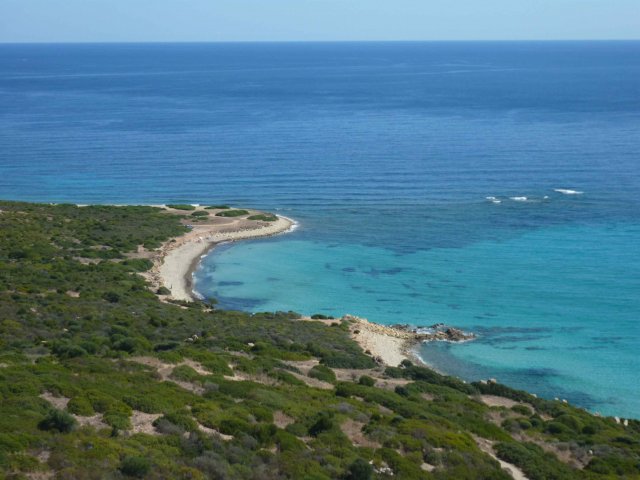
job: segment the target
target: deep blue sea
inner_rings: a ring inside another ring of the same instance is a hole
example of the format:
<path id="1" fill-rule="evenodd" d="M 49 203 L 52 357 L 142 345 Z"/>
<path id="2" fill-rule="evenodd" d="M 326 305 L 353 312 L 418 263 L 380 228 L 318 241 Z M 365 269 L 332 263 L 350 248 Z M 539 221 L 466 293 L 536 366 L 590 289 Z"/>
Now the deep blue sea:
<path id="1" fill-rule="evenodd" d="M 208 256 L 196 276 L 200 293 L 218 298 L 224 307 L 253 311 L 294 310 L 304 313 L 355 314 L 377 322 L 425 325 L 442 322 L 478 333 L 479 340 L 461 345 L 429 344 L 420 349 L 424 360 L 438 369 L 468 379 L 490 378 L 552 398 L 565 398 L 591 410 L 614 415 L 640 417 L 640 42 L 457 43 L 57 45 L 0 45 L 0 198 L 49 202 L 106 203 L 221 202 L 272 210 L 299 220 L 300 228 L 289 235 L 220 247 Z"/>

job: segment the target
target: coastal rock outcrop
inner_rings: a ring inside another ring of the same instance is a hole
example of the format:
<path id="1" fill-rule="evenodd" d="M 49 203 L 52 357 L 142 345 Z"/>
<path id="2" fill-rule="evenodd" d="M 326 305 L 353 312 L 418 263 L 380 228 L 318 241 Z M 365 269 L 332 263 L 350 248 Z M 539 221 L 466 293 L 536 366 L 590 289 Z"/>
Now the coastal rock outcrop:
<path id="1" fill-rule="evenodd" d="M 425 327 L 423 326 L 413 326 L 406 324 L 397 324 L 389 326 L 382 325 L 370 322 L 366 319 L 350 315 L 346 315 L 341 319 L 348 321 L 353 324 L 352 330 L 359 329 L 363 329 L 383 335 L 407 340 L 417 342 L 437 341 L 460 342 L 476 339 L 476 335 L 441 323 Z"/>

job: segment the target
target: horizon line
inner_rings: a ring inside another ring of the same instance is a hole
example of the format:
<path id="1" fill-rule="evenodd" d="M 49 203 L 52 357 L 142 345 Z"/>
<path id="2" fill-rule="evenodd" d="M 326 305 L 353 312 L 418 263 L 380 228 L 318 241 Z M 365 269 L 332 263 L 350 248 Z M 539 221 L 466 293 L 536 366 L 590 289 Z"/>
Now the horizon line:
<path id="1" fill-rule="evenodd" d="M 152 44 L 238 44 L 315 44 L 324 43 L 328 44 L 345 43 L 467 43 L 558 43 L 617 42 L 639 42 L 640 38 L 608 38 L 588 39 L 584 38 L 566 39 L 449 39 L 432 39 L 410 40 L 405 39 L 383 40 L 138 40 L 122 40 L 86 41 L 0 41 L 0 45 L 102 45 L 109 44 L 113 45 Z"/>

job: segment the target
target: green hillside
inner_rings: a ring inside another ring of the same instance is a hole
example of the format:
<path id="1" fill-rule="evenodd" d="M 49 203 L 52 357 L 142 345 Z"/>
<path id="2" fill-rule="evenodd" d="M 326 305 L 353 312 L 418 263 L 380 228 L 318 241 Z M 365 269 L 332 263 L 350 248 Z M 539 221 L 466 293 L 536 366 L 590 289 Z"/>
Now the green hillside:
<path id="1" fill-rule="evenodd" d="M 493 383 L 468 384 L 407 362 L 400 368 L 381 368 L 350 339 L 346 322 L 331 327 L 317 321 L 303 321 L 293 312 L 251 314 L 218 310 L 211 303 L 162 303 L 139 274 L 152 264 L 140 254 L 185 231 L 178 217 L 156 208 L 53 205 L 0 202 L 0 478 L 116 479 L 120 478 L 189 479 L 504 479 L 511 478 L 492 455 L 518 467 L 530 480 L 640 478 L 640 422 L 597 417 L 559 401 L 548 401 Z"/>

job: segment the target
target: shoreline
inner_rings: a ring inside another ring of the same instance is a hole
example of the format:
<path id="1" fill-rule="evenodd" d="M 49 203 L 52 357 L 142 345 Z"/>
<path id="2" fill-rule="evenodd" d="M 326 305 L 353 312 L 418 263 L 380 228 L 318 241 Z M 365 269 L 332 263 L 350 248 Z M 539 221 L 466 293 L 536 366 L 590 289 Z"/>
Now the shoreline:
<path id="1" fill-rule="evenodd" d="M 151 289 L 164 301 L 168 300 L 190 302 L 203 299 L 195 289 L 193 275 L 204 258 L 218 245 L 243 240 L 272 236 L 292 231 L 298 226 L 297 221 L 277 214 L 276 222 L 250 221 L 245 217 L 265 213 L 257 210 L 249 210 L 249 214 L 237 218 L 211 217 L 208 224 L 188 225 L 191 229 L 181 236 L 172 238 L 162 244 L 152 257 L 153 267 L 143 274 L 150 284 Z M 364 351 L 369 353 L 378 363 L 390 366 L 397 366 L 406 360 L 427 366 L 416 351 L 417 347 L 424 341 L 462 341 L 474 338 L 454 329 L 459 338 L 452 339 L 441 331 L 422 333 L 403 325 L 389 326 L 370 322 L 366 319 L 351 315 L 345 315 L 340 319 L 316 320 L 309 317 L 301 317 L 307 321 L 317 321 L 328 325 L 345 320 L 350 323 L 350 336 Z M 164 205 L 156 205 L 171 214 L 186 215 L 194 211 L 182 211 L 168 208 Z M 168 294 L 157 293 L 163 287 L 168 290 Z M 214 214 L 224 210 L 211 210 Z"/>
<path id="2" fill-rule="evenodd" d="M 201 206 L 192 211 L 177 211 L 164 206 L 157 206 L 164 208 L 168 214 L 187 215 L 199 210 L 211 212 L 211 216 L 202 223 L 184 224 L 191 229 L 184 234 L 166 241 L 150 258 L 153 263 L 152 268 L 144 274 L 152 289 L 164 300 L 173 300 L 191 302 L 199 299 L 194 290 L 193 274 L 204 256 L 221 243 L 271 236 L 292 231 L 297 225 L 296 221 L 287 217 L 276 215 L 277 221 L 248 220 L 248 216 L 265 214 L 265 212 L 254 210 L 248 210 L 248 214 L 237 217 L 217 217 L 216 214 L 225 211 L 223 209 L 203 210 Z M 164 287 L 169 293 L 158 293 Z"/>
<path id="3" fill-rule="evenodd" d="M 346 315 L 340 319 L 350 322 L 350 329 L 351 338 L 358 343 L 363 350 L 370 353 L 377 362 L 389 366 L 397 366 L 406 360 L 433 368 L 421 359 L 416 350 L 425 341 L 445 341 L 459 343 L 472 340 L 476 338 L 474 334 L 468 334 L 457 329 L 449 327 L 441 330 L 442 325 L 435 325 L 426 329 L 412 328 L 406 325 L 393 325 L 389 326 L 371 322 L 366 319 L 350 315 Z"/>

